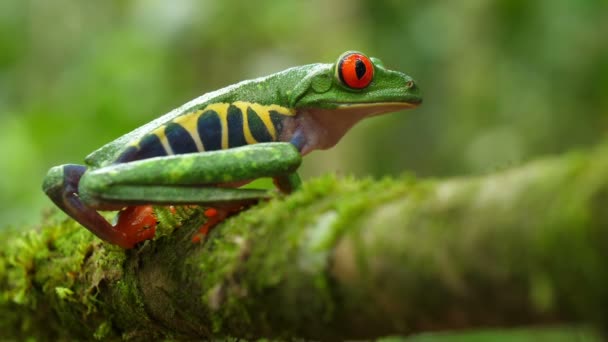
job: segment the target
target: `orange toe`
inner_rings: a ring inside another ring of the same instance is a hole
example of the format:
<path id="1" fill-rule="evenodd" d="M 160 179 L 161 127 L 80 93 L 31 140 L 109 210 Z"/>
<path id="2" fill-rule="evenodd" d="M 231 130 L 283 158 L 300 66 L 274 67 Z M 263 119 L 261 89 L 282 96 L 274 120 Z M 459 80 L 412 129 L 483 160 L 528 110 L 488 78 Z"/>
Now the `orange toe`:
<path id="1" fill-rule="evenodd" d="M 206 236 L 216 225 L 220 223 L 228 217 L 243 210 L 240 204 L 239 206 L 220 208 L 207 208 L 204 212 L 204 214 L 207 219 L 207 221 L 200 227 L 198 232 L 193 236 L 192 241 L 196 243 L 200 242 L 202 238 Z"/>
<path id="2" fill-rule="evenodd" d="M 128 207 L 120 211 L 118 215 L 118 219 L 116 224 L 114 227 L 126 235 L 126 240 L 134 245 L 145 240 L 154 238 L 157 222 L 156 216 L 154 214 L 153 207 L 149 205 L 145 206 L 136 206 Z"/>

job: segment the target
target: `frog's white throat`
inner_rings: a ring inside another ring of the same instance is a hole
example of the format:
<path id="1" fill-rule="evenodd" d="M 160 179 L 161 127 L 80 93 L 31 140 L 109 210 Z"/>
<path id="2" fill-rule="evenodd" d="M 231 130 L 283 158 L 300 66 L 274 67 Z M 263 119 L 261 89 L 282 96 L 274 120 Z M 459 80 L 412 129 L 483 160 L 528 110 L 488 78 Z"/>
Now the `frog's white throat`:
<path id="1" fill-rule="evenodd" d="M 344 105 L 333 109 L 311 108 L 302 108 L 297 110 L 297 114 L 289 121 L 284 123 L 283 129 L 281 133 L 281 140 L 286 141 L 290 141 L 295 136 L 304 137 L 304 141 L 301 141 L 301 153 L 304 155 L 316 149 L 327 149 L 333 147 L 344 135 L 350 129 L 358 122 L 367 117 L 373 116 L 414 107 L 415 105 L 408 103 L 376 103 L 372 104 Z"/>

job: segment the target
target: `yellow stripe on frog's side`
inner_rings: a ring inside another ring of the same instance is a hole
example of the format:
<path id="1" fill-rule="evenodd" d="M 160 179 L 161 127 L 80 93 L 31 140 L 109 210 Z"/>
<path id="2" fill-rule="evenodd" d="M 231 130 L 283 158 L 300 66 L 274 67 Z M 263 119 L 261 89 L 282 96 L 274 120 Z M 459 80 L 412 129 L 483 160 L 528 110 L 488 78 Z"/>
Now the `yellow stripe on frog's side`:
<path id="1" fill-rule="evenodd" d="M 166 125 L 163 125 L 156 129 L 151 132 L 152 134 L 156 135 L 159 139 L 167 155 L 173 155 L 174 153 L 167 138 L 165 131 Z"/>
<path id="2" fill-rule="evenodd" d="M 262 121 L 274 141 L 277 139 L 277 134 L 276 129 L 270 117 L 270 112 L 273 111 L 277 112 L 279 114 L 287 116 L 293 116 L 297 113 L 295 110 L 277 105 L 262 105 L 257 103 L 253 103 L 240 101 L 236 101 L 233 105 L 242 105 L 250 107 L 258 116 Z M 245 118 L 248 111 L 243 111 Z M 248 122 L 247 123 L 247 129 L 249 129 Z M 248 134 L 251 135 L 250 129 Z"/>
<path id="3" fill-rule="evenodd" d="M 236 106 L 241 112 L 243 124 L 243 134 L 248 145 L 249 144 L 253 144 L 258 143 L 251 133 L 251 131 L 248 120 L 248 114 L 247 116 L 248 109 L 252 103 L 250 103 L 242 101 L 237 101 L 232 104 L 232 105 Z"/>
<path id="4" fill-rule="evenodd" d="M 228 103 L 216 103 L 212 104 L 206 106 L 202 111 L 203 113 L 206 111 L 211 110 L 216 112 L 220 120 L 222 133 L 221 134 L 222 139 L 221 142 L 221 149 L 228 149 L 228 132 L 227 115 L 227 111 L 230 104 Z"/>
<path id="5" fill-rule="evenodd" d="M 145 136 L 155 135 L 159 140 L 167 155 L 175 154 L 167 137 L 165 130 L 170 124 L 179 124 L 190 136 L 199 152 L 205 151 L 204 145 L 205 137 L 199 135 L 199 118 L 207 113 L 212 112 L 217 115 L 220 122 L 221 132 L 221 148 L 225 149 L 229 148 L 229 139 L 228 110 L 231 104 L 241 111 L 243 126 L 243 135 L 247 144 L 253 144 L 258 143 L 251 129 L 248 114 L 251 110 L 261 120 L 272 140 L 276 142 L 277 136 L 277 129 L 271 118 L 271 112 L 281 115 L 292 116 L 296 114 L 295 110 L 277 105 L 264 105 L 243 101 L 236 101 L 232 103 L 214 103 L 190 112 L 183 113 L 175 118 L 150 132 Z M 132 142 L 128 145 L 140 150 L 143 137 L 142 138 Z"/>
<path id="6" fill-rule="evenodd" d="M 189 133 L 193 140 L 199 152 L 205 151 L 201 138 L 198 131 L 198 120 L 201 115 L 204 111 L 202 110 L 196 110 L 198 111 L 188 113 L 180 116 L 174 119 L 173 122 L 180 125 Z"/>

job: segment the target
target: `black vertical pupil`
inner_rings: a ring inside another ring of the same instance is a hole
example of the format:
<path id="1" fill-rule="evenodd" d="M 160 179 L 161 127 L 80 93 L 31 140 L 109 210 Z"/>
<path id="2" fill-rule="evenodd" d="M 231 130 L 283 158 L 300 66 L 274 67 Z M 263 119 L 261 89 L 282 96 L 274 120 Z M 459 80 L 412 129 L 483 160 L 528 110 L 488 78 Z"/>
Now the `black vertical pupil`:
<path id="1" fill-rule="evenodd" d="M 364 76 L 366 72 L 366 68 L 365 64 L 362 60 L 358 59 L 357 59 L 355 63 L 355 70 L 357 78 L 360 79 Z"/>

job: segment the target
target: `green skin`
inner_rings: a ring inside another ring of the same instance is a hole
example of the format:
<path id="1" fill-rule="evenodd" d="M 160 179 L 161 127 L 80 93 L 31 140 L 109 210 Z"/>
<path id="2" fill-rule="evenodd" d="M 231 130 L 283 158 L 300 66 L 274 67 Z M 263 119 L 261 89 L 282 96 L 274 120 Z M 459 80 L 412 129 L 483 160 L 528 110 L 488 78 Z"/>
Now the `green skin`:
<path id="1" fill-rule="evenodd" d="M 264 177 L 273 177 L 279 190 L 288 193 L 299 187 L 300 181 L 296 172 L 301 162 L 301 156 L 313 150 L 331 148 L 356 123 L 366 117 L 414 107 L 421 103 L 420 93 L 412 78 L 400 72 L 385 69 L 380 59 L 370 58 L 373 68 L 373 80 L 363 89 L 351 89 L 340 78 L 336 69 L 343 57 L 355 53 L 350 51 L 341 55 L 335 64 L 313 64 L 296 67 L 265 77 L 242 82 L 201 96 L 157 119 L 111 142 L 89 155 L 85 160 L 86 166 L 63 165 L 52 168 L 44 180 L 43 189 L 59 207 L 102 239 L 126 248 L 134 247 L 128 238 L 97 215 L 96 210 L 118 210 L 126 206 L 149 204 L 196 204 L 214 206 L 252 203 L 269 195 L 266 191 L 234 188 L 251 180 Z M 230 103 L 244 101 L 266 105 L 277 105 L 296 110 L 296 115 L 285 120 L 277 142 L 251 145 L 217 151 L 172 155 L 116 164 L 116 159 L 129 143 L 136 141 L 159 126 L 181 115 L 214 103 Z"/>

